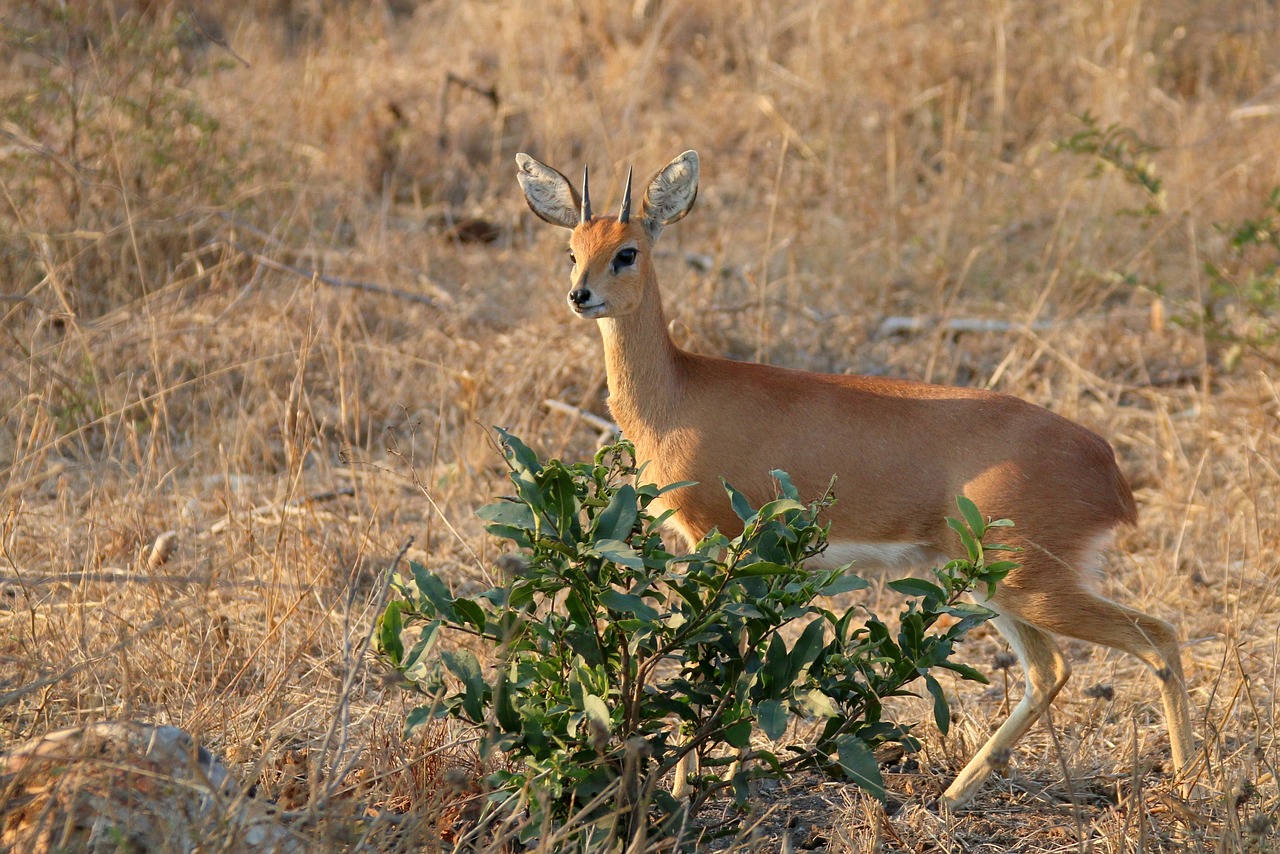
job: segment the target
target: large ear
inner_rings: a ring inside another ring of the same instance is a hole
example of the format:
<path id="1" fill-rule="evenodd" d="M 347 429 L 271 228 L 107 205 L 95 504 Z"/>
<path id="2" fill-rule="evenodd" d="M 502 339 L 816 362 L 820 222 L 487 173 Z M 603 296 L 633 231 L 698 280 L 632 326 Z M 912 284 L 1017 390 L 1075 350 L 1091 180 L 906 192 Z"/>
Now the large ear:
<path id="1" fill-rule="evenodd" d="M 692 208 L 697 197 L 699 172 L 699 158 L 697 152 L 690 149 L 678 156 L 654 176 L 646 191 L 642 206 L 644 224 L 655 239 L 663 227 L 682 219 Z"/>
<path id="2" fill-rule="evenodd" d="M 518 153 L 515 158 L 519 169 L 517 177 L 530 209 L 543 220 L 552 224 L 572 229 L 579 224 L 581 201 L 579 194 L 574 190 L 566 177 L 554 169 L 523 153 Z"/>

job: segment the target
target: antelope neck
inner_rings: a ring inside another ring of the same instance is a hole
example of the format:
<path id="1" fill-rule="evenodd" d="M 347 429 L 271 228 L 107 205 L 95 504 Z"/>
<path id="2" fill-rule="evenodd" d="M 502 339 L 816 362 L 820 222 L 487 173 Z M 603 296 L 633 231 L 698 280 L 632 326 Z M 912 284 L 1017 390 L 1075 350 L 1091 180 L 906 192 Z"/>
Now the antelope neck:
<path id="1" fill-rule="evenodd" d="M 603 340 L 609 391 L 609 408 L 624 433 L 635 442 L 656 437 L 675 424 L 681 393 L 684 353 L 670 340 L 656 282 L 645 282 L 647 293 L 635 311 L 623 316 L 602 318 L 597 321 Z"/>

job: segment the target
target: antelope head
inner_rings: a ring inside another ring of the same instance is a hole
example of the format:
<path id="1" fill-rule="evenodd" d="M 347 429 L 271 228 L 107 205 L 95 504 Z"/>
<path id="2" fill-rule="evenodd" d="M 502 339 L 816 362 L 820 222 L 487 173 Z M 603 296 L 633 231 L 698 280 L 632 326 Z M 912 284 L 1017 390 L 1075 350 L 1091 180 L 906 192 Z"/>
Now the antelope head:
<path id="1" fill-rule="evenodd" d="M 656 287 L 651 259 L 653 245 L 664 227 L 683 218 L 693 206 L 698 190 L 699 162 L 697 153 L 691 150 L 679 155 L 650 180 L 637 212 L 632 212 L 632 185 L 630 169 L 618 216 L 597 216 L 592 213 L 588 172 L 584 169 L 581 195 L 563 174 L 523 153 L 516 156 L 519 171 L 517 176 L 530 209 L 544 221 L 572 230 L 569 243 L 569 255 L 572 266 L 568 304 L 577 316 L 589 319 L 624 316 L 634 311 L 644 300 L 657 298 L 648 290 Z"/>

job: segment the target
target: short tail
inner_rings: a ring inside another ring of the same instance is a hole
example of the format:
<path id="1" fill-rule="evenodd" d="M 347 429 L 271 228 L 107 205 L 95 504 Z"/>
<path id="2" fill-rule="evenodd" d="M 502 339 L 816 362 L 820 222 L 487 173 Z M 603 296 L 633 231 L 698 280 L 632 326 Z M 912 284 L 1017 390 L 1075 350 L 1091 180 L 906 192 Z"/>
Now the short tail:
<path id="1" fill-rule="evenodd" d="M 1122 522 L 1131 526 L 1136 526 L 1138 519 L 1138 512 L 1136 502 L 1131 487 L 1116 463 L 1112 466 L 1114 489 L 1120 511 L 1120 518 Z"/>

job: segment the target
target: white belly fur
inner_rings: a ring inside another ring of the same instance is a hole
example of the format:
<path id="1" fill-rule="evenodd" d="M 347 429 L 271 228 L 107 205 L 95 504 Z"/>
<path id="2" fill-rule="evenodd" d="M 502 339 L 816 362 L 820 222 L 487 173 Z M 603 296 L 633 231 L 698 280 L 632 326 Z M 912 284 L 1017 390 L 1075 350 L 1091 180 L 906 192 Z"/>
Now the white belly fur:
<path id="1" fill-rule="evenodd" d="M 884 542 L 849 542 L 831 541 L 823 554 L 810 560 L 807 564 L 817 568 L 833 568 L 851 563 L 855 573 L 871 569 L 908 569 L 947 559 L 931 547 L 916 543 Z"/>

